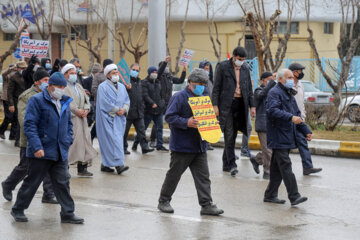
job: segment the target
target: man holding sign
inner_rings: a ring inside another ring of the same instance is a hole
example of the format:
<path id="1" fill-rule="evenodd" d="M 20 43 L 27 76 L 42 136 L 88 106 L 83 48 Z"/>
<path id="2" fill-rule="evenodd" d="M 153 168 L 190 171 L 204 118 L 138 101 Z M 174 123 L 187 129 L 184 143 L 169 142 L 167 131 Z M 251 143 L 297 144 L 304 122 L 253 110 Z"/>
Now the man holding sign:
<path id="1" fill-rule="evenodd" d="M 212 203 L 211 190 L 211 182 L 209 178 L 209 171 L 206 152 L 207 148 L 207 143 L 202 139 L 198 130 L 199 125 L 199 121 L 194 118 L 192 110 L 188 102 L 190 98 L 202 96 L 206 84 L 209 78 L 206 72 L 202 69 L 194 69 L 188 77 L 189 85 L 183 90 L 177 93 L 171 98 L 165 115 L 165 119 L 169 124 L 171 130 L 170 141 L 171 159 L 170 164 L 170 168 L 167 173 L 160 194 L 158 209 L 162 212 L 169 213 L 173 213 L 174 209 L 171 207 L 170 202 L 180 179 L 185 170 L 189 167 L 193 176 L 198 196 L 199 204 L 202 206 L 200 215 L 212 215 L 216 216 L 225 212 Z"/>

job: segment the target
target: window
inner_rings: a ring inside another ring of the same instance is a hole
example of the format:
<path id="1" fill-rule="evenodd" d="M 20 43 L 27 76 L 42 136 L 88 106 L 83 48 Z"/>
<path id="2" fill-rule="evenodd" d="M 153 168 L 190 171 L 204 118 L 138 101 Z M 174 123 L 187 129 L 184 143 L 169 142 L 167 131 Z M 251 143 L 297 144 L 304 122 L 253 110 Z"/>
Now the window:
<path id="1" fill-rule="evenodd" d="M 79 36 L 80 40 L 86 40 L 87 38 L 87 25 L 75 25 L 74 28 L 71 29 L 71 40 L 75 40 L 76 36 Z"/>
<path id="2" fill-rule="evenodd" d="M 278 29 L 280 35 L 281 34 L 285 34 L 287 31 L 287 22 L 280 22 L 280 24 L 278 27 L 278 22 L 275 22 L 274 31 L 276 34 Z M 298 34 L 299 32 L 299 22 L 291 22 L 290 25 L 290 33 L 293 34 Z"/>
<path id="3" fill-rule="evenodd" d="M 333 23 L 327 22 L 325 22 L 324 25 L 324 33 L 327 34 L 333 34 Z"/>
<path id="4" fill-rule="evenodd" d="M 16 34 L 14 33 L 4 33 L 3 37 L 4 35 L 4 41 L 13 41 L 15 38 Z"/>

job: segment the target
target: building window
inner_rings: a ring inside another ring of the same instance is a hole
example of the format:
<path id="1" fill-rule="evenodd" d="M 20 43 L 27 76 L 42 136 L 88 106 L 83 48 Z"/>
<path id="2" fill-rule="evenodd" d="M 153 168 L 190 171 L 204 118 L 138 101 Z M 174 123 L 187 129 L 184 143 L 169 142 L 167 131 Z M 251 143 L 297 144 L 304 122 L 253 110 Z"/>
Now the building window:
<path id="1" fill-rule="evenodd" d="M 285 34 L 287 31 L 287 22 L 280 22 L 280 24 L 278 27 L 278 22 L 275 22 L 274 31 L 276 34 L 278 30 L 279 32 L 279 34 Z M 299 22 L 291 22 L 290 25 L 290 34 L 298 34 L 299 32 Z"/>
<path id="2" fill-rule="evenodd" d="M 333 34 L 333 23 L 327 22 L 325 22 L 324 25 L 324 33 L 327 34 Z"/>
<path id="3" fill-rule="evenodd" d="M 71 40 L 75 40 L 76 36 L 78 36 L 80 40 L 86 40 L 87 38 L 87 25 L 75 25 L 71 30 Z"/>
<path id="4" fill-rule="evenodd" d="M 4 35 L 4 41 L 14 41 L 16 34 L 14 33 L 4 33 L 3 37 Z"/>

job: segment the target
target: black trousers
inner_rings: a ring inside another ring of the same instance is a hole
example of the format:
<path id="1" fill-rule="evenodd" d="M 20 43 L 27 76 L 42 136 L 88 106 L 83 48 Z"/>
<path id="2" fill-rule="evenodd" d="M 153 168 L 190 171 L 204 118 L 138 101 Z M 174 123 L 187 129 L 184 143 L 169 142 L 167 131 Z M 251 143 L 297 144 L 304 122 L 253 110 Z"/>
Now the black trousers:
<path id="1" fill-rule="evenodd" d="M 20 151 L 20 160 L 19 164 L 15 167 L 11 173 L 3 183 L 5 184 L 5 187 L 11 190 L 14 190 L 19 183 L 25 178 L 28 173 L 29 167 L 29 160 L 26 156 L 26 148 L 21 146 Z M 53 198 L 55 196 L 50 177 L 48 173 L 47 173 L 43 181 L 43 197 L 49 198 Z"/>
<path id="2" fill-rule="evenodd" d="M 164 202 L 171 201 L 173 193 L 174 193 L 183 173 L 189 167 L 193 177 L 198 197 L 199 204 L 202 206 L 206 206 L 212 202 L 211 193 L 211 182 L 209 176 L 209 171 L 206 153 L 191 153 L 171 152 L 170 168 L 167 173 L 162 187 L 160 195 L 159 202 Z"/>
<path id="3" fill-rule="evenodd" d="M 0 134 L 4 134 L 7 129 L 9 124 L 11 123 L 11 125 L 10 136 L 15 138 L 16 134 L 17 124 L 17 118 L 14 118 L 14 113 L 11 113 L 9 110 L 9 105 L 7 101 L 3 101 L 3 104 L 5 116 L 3 121 L 0 127 Z"/>
<path id="4" fill-rule="evenodd" d="M 291 202 L 295 200 L 300 197 L 295 176 L 292 170 L 292 165 L 290 157 L 289 158 L 290 149 L 273 149 L 272 154 L 270 168 L 270 180 L 267 188 L 265 192 L 265 198 L 274 198 L 278 196 L 278 189 L 283 179 L 288 193 L 288 197 Z"/>
<path id="5" fill-rule="evenodd" d="M 239 126 L 243 126 L 246 118 L 245 115 L 245 110 L 244 103 L 242 98 L 234 98 L 232 104 L 231 109 L 229 113 L 223 128 L 224 140 L 225 145 L 222 158 L 223 162 L 223 169 L 227 169 L 229 170 L 232 168 L 237 167 L 237 164 L 235 162 L 235 147 L 236 139 L 238 132 Z"/>
<path id="6" fill-rule="evenodd" d="M 147 149 L 148 147 L 148 145 L 146 139 L 145 127 L 143 118 L 139 118 L 137 119 L 127 119 L 125 132 L 124 135 L 124 149 L 126 149 L 128 148 L 128 144 L 127 139 L 130 128 L 133 123 L 134 126 L 136 131 L 137 137 L 140 142 L 140 143 L 142 150 Z"/>
<path id="7" fill-rule="evenodd" d="M 70 194 L 70 175 L 68 171 L 68 161 L 54 161 L 50 160 L 30 158 L 29 161 L 29 172 L 27 176 L 24 180 L 22 185 L 18 192 L 16 201 L 12 209 L 15 212 L 23 213 L 24 210 L 28 208 L 40 184 L 43 180 L 46 174 L 49 173 L 54 190 L 57 200 L 61 206 L 61 216 L 74 216 L 74 202 Z"/>

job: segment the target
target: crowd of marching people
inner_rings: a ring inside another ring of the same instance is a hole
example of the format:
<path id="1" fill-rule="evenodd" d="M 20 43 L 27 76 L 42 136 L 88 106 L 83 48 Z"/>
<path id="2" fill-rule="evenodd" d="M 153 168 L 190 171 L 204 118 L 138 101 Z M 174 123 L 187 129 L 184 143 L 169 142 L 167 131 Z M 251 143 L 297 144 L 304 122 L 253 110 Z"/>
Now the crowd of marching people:
<path id="1" fill-rule="evenodd" d="M 162 186 L 158 202 L 158 210 L 167 213 L 175 212 L 170 203 L 182 175 L 188 167 L 193 175 L 202 215 L 219 215 L 225 212 L 212 203 L 211 187 L 206 150 L 213 150 L 212 146 L 202 139 L 197 129 L 199 122 L 194 118 L 188 102 L 188 98 L 206 95 L 210 97 L 224 137 L 225 144 L 222 157 L 222 171 L 234 177 L 238 172 L 236 161 L 240 157 L 235 154 L 235 143 L 239 130 L 243 133 L 241 155 L 249 158 L 256 174 L 260 173 L 259 165 L 263 165 L 263 179 L 270 180 L 264 195 L 264 202 L 284 204 L 285 200 L 278 199 L 278 189 L 283 179 L 292 206 L 308 200 L 299 194 L 289 155 L 291 149 L 298 148 L 302 159 L 304 175 L 320 172 L 322 168 L 314 168 L 307 142 L 311 141 L 312 133 L 305 123 L 304 90 L 299 80 L 304 76 L 304 66 L 298 63 L 291 64 L 288 69 L 281 69 L 277 73 L 265 72 L 260 75 L 260 86 L 254 90 L 249 67 L 245 61 L 247 54 L 245 49 L 239 46 L 234 49 L 232 57 L 219 63 L 213 72 L 211 62 L 201 61 L 200 66 L 187 75 L 187 67 L 183 68 L 179 78 L 172 75 L 169 69 L 169 55 L 157 66 L 148 66 L 146 79 L 141 80 L 139 76 L 140 65 L 135 63 L 130 66 L 130 84 L 121 84 L 118 66 L 110 59 L 105 59 L 102 64 L 96 63 L 91 66 L 90 75 L 86 77 L 81 67 L 81 61 L 76 58 L 69 60 L 57 59 L 52 63 L 51 59 L 45 58 L 40 60 L 35 56 L 11 65 L 2 72 L 3 80 L 3 90 L 2 99 L 5 116 L 0 128 L 0 138 L 6 139 L 5 132 L 11 123 L 9 139 L 15 141 L 14 145 L 20 148 L 20 161 L 7 178 L 2 182 L 2 192 L 5 199 L 12 202 L 12 191 L 23 180 L 10 215 L 17 221 L 29 221 L 24 213 L 42 182 L 44 189 L 42 203 L 61 204 L 61 222 L 78 224 L 85 221 L 74 214 L 75 207 L 70 192 L 70 182 L 69 165 L 76 166 L 78 175 L 84 177 L 92 177 L 94 170 L 90 167 L 99 154 L 93 146 L 94 137 L 98 139 L 100 150 L 102 172 L 121 174 L 130 169 L 125 163 L 125 155 L 131 154 L 129 150 L 128 137 L 131 126 L 135 127 L 136 135 L 131 150 L 136 152 L 139 144 L 143 155 L 156 151 L 165 153 L 169 151 L 164 145 L 163 136 L 163 119 L 169 124 L 170 131 L 170 166 Z M 255 127 L 262 149 L 256 156 L 251 153 L 248 146 L 249 138 L 253 127 L 251 118 L 256 116 Z M 172 96 L 173 84 L 183 84 L 187 76 L 187 86 Z M 149 145 L 146 135 L 146 131 L 152 121 L 153 123 Z"/>

